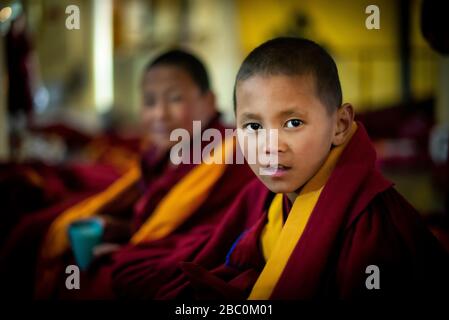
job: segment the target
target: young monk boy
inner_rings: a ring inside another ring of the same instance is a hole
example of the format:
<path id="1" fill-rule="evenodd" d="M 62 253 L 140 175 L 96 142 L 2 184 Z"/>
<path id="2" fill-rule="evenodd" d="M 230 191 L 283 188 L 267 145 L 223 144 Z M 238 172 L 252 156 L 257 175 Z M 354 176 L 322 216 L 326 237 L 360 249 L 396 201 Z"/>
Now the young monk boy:
<path id="1" fill-rule="evenodd" d="M 277 157 L 277 163 L 268 165 L 256 162 L 250 166 L 259 179 L 244 189 L 208 243 L 193 260 L 171 268 L 167 263 L 166 284 L 151 296 L 143 288 L 151 282 L 152 276 L 137 259 L 117 264 L 113 273 L 115 289 L 121 296 L 137 296 L 164 299 L 193 297 L 201 298 L 274 299 L 308 299 L 315 298 L 352 299 L 370 297 L 399 298 L 448 294 L 448 256 L 437 241 L 426 228 L 413 208 L 380 173 L 375 165 L 376 154 L 362 124 L 354 122 L 354 109 L 349 103 L 342 103 L 342 94 L 336 64 L 325 50 L 312 41 L 296 38 L 278 38 L 269 41 L 254 49 L 244 61 L 237 75 L 235 85 L 235 107 L 237 128 L 241 129 L 239 141 L 257 139 L 263 130 L 277 130 L 277 144 L 262 141 L 256 144 L 258 153 Z M 242 145 L 245 156 L 254 151 Z"/>

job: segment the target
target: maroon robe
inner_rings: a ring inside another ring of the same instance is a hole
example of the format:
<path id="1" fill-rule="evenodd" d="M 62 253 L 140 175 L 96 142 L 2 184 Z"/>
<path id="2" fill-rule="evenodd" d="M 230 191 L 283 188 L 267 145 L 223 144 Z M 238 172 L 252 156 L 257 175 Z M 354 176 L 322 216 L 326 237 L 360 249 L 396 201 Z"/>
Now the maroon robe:
<path id="1" fill-rule="evenodd" d="M 321 298 L 334 299 L 428 297 L 448 294 L 448 255 L 422 222 L 418 214 L 381 174 L 375 166 L 375 152 L 363 127 L 360 123 L 359 128 L 345 149 L 323 190 L 301 237 L 294 249 L 271 295 L 270 299 L 308 299 Z M 260 234 L 266 222 L 267 211 L 273 196 L 260 182 L 254 182 L 243 191 L 211 237 L 201 251 L 188 261 L 177 265 L 175 259 L 155 266 L 142 253 L 117 261 L 112 274 L 115 292 L 121 297 L 166 299 L 185 298 L 211 299 L 218 298 L 244 299 L 248 297 L 265 263 L 260 246 Z M 377 265 L 380 271 L 380 290 L 366 288 L 365 283 L 368 276 L 365 268 L 370 265 Z M 154 291 L 152 287 L 155 280 L 163 284 Z M 154 268 L 164 270 L 155 275 Z"/>
<path id="2" fill-rule="evenodd" d="M 119 257 L 131 255 L 143 249 L 150 255 L 155 256 L 157 261 L 164 261 L 168 259 L 173 259 L 177 262 L 192 258 L 197 253 L 214 231 L 216 226 L 220 221 L 240 189 L 255 178 L 249 167 L 245 164 L 227 165 L 224 173 L 213 187 L 205 202 L 185 221 L 170 234 L 166 237 L 148 244 L 143 243 L 137 246 L 133 245 L 127 245 L 111 256 L 102 257 L 96 260 L 87 271 L 82 273 L 81 282 L 81 290 L 68 291 L 65 287 L 65 280 L 66 274 L 62 274 L 58 281 L 58 289 L 54 296 L 64 299 L 104 299 L 116 297 L 111 289 L 110 275 L 115 257 Z M 144 178 L 142 182 L 142 188 L 146 190 L 143 195 L 135 205 L 133 219 L 135 229 L 141 226 L 168 192 L 188 173 L 194 168 L 197 164 L 181 164 L 177 166 L 169 166 L 168 154 L 162 158 L 155 158 L 151 150 L 143 156 L 143 160 L 147 165 L 143 166 L 142 171 Z M 218 129 L 224 137 L 225 129 L 216 118 L 210 124 L 209 128 Z M 65 259 L 65 265 L 73 263 L 72 253 L 68 253 Z M 204 142 L 202 147 L 206 146 L 209 142 Z"/>
<path id="3" fill-rule="evenodd" d="M 111 163 L 110 159 L 103 159 L 108 155 L 103 155 L 94 162 L 77 163 L 73 162 L 61 165 L 50 165 L 36 161 L 28 161 L 24 163 L 0 163 L 0 201 L 3 205 L 0 223 L 0 287 L 4 288 L 0 296 L 23 298 L 32 298 L 37 256 L 42 240 L 52 222 L 64 211 L 89 197 L 99 193 L 121 176 L 121 170 Z M 95 139 L 64 125 L 51 125 L 47 127 L 32 127 L 39 132 L 60 135 L 67 143 L 69 148 L 76 149 Z M 139 139 L 133 138 L 124 138 L 112 133 L 108 133 L 95 140 L 104 140 L 105 144 L 113 148 L 118 147 L 127 151 L 127 155 L 137 154 Z M 153 165 L 143 161 L 142 167 Z M 39 178 L 37 182 L 31 179 L 33 175 Z M 117 208 L 117 203 L 112 204 Z"/>
<path id="4" fill-rule="evenodd" d="M 21 165 L 20 168 L 32 168 L 37 171 L 45 183 L 41 191 L 42 195 L 39 199 L 31 198 L 26 194 L 11 201 L 11 205 L 18 201 L 17 211 L 5 210 L 5 214 L 11 215 L 10 219 L 19 220 L 8 234 L 0 248 L 0 287 L 5 288 L 1 292 L 9 297 L 26 298 L 31 298 L 34 279 L 36 260 L 40 245 L 48 228 L 57 216 L 62 212 L 85 199 L 101 191 L 119 177 L 118 171 L 109 166 L 97 165 L 72 165 L 65 167 L 50 167 L 40 164 L 32 165 Z M 27 203 L 27 206 L 32 206 L 39 209 L 32 212 L 24 211 L 25 205 L 20 205 L 20 201 Z M 9 217 L 2 217 L 4 221 Z"/>
<path id="5" fill-rule="evenodd" d="M 40 162 L 34 161 L 30 161 L 25 163 L 8 163 L 0 164 L 0 201 L 3 205 L 3 210 L 0 223 L 0 247 L 13 227 L 28 216 L 37 216 L 41 210 L 47 210 L 53 206 L 59 206 L 64 202 L 79 194 L 90 193 L 96 193 L 102 190 L 120 176 L 120 174 L 117 169 L 109 165 L 97 164 L 84 164 L 50 165 Z"/>

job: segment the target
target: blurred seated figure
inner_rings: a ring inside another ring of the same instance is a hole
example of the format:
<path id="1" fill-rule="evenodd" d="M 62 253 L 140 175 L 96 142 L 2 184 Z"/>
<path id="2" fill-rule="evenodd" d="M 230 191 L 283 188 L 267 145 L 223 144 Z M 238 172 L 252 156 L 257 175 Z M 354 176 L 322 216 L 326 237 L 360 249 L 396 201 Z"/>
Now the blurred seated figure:
<path id="1" fill-rule="evenodd" d="M 201 121 L 201 134 L 212 128 L 224 138 L 226 128 L 221 122 L 216 108 L 214 95 L 211 90 L 206 69 L 198 59 L 189 53 L 179 50 L 172 50 L 159 56 L 146 67 L 142 80 L 142 104 L 141 117 L 144 130 L 141 155 L 120 178 L 103 191 L 85 199 L 66 209 L 54 219 L 44 235 L 40 239 L 41 246 L 37 260 L 35 298 L 108 298 L 113 296 L 109 284 L 109 266 L 114 255 L 150 243 L 158 243 L 168 249 L 165 254 L 177 254 L 182 261 L 192 255 L 207 241 L 232 199 L 253 177 L 247 164 L 229 165 L 219 161 L 213 163 L 195 162 L 195 152 L 203 153 L 212 144 L 217 147 L 211 155 L 212 159 L 224 158 L 236 151 L 234 137 L 216 141 L 201 141 L 198 149 L 192 139 L 197 138 L 193 122 Z M 68 234 L 70 226 L 92 218 L 100 219 L 103 230 L 101 243 L 94 248 L 95 257 L 88 270 L 82 273 L 81 290 L 67 290 L 65 283 L 66 278 L 65 267 L 75 263 Z M 188 161 L 176 164 L 171 160 L 170 150 L 177 142 L 169 138 L 174 129 L 182 129 L 190 135 L 187 151 Z M 26 288 L 14 289 L 19 293 Z"/>
<path id="2" fill-rule="evenodd" d="M 110 156 L 108 161 L 103 161 L 102 157 L 91 157 L 89 161 L 77 162 L 66 162 L 55 164 L 34 160 L 30 160 L 0 164 L 0 201 L 3 207 L 0 228 L 0 282 L 3 287 L 12 289 L 2 294 L 17 296 L 31 296 L 36 259 L 40 244 L 46 231 L 54 219 L 70 207 L 104 190 L 121 176 L 126 167 L 123 159 L 118 162 Z M 107 149 L 115 150 L 113 154 L 117 157 L 118 152 L 117 147 L 111 146 Z M 125 156 L 133 158 L 135 153 L 128 151 Z M 104 149 L 101 156 L 106 156 L 110 152 Z M 11 276 L 16 273 L 17 277 Z"/>

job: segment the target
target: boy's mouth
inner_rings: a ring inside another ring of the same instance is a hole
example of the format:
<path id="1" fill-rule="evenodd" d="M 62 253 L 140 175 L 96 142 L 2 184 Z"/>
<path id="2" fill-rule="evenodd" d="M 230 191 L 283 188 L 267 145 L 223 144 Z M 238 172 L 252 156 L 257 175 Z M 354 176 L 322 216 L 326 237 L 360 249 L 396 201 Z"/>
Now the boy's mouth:
<path id="1" fill-rule="evenodd" d="M 259 173 L 260 175 L 264 175 L 272 177 L 281 177 L 285 175 L 285 174 L 292 168 L 287 166 L 280 164 L 276 165 L 268 166 L 263 166 L 259 168 Z"/>

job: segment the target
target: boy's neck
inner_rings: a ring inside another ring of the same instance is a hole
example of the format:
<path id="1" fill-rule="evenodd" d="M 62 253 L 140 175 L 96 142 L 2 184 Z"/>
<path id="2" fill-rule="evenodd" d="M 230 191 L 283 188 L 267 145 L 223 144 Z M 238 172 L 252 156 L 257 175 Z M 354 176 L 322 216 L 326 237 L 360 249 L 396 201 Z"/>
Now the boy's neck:
<path id="1" fill-rule="evenodd" d="M 290 192 L 292 193 L 287 193 L 286 195 L 292 204 L 294 203 L 296 199 L 299 194 L 299 192 Z"/>
<path id="2" fill-rule="evenodd" d="M 299 195 L 301 192 L 301 191 L 305 184 L 304 185 L 300 187 L 300 188 L 295 191 L 290 193 L 286 193 L 285 195 L 286 195 L 292 204 L 293 205 L 296 199 Z"/>

